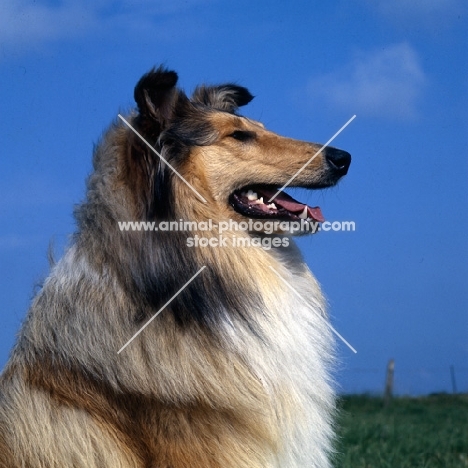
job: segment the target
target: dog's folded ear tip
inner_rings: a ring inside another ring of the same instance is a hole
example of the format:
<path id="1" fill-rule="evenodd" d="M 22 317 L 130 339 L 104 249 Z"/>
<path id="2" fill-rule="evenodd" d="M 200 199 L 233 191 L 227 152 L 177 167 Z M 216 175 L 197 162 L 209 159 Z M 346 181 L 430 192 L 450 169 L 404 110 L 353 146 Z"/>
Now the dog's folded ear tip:
<path id="1" fill-rule="evenodd" d="M 232 83 L 229 83 L 217 86 L 198 86 L 195 90 L 192 96 L 192 101 L 212 108 L 229 112 L 235 112 L 237 108 L 245 105 L 252 101 L 254 97 L 247 88 Z"/>
<path id="2" fill-rule="evenodd" d="M 152 95 L 156 93 L 168 91 L 175 87 L 178 80 L 178 76 L 176 72 L 171 70 L 168 70 L 160 66 L 159 68 L 154 68 L 142 76 L 136 85 L 134 91 L 134 98 L 137 104 L 140 104 L 145 95 Z"/>
<path id="3" fill-rule="evenodd" d="M 250 92 L 247 88 L 239 86 L 236 86 L 238 95 L 239 96 L 237 102 L 239 106 L 243 106 L 248 104 L 249 103 L 253 100 L 255 96 L 250 93 Z"/>
<path id="4" fill-rule="evenodd" d="M 134 99 L 137 105 L 139 113 L 146 118 L 158 121 L 167 120 L 170 116 L 171 105 L 178 95 L 176 87 L 178 76 L 176 72 L 165 68 L 162 66 L 152 69 L 141 77 L 134 89 Z"/>
<path id="5" fill-rule="evenodd" d="M 174 87 L 178 80 L 178 75 L 175 71 L 167 69 L 161 66 L 157 68 L 155 67 L 147 73 L 142 77 L 149 84 L 157 86 L 161 86 Z"/>

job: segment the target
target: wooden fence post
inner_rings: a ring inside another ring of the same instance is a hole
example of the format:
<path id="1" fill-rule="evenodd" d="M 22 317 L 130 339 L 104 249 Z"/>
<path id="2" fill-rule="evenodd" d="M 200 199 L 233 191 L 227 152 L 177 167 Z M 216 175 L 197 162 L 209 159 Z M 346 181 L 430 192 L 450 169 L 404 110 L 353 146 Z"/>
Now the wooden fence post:
<path id="1" fill-rule="evenodd" d="M 457 394 L 457 387 L 456 383 L 455 370 L 453 365 L 451 365 L 450 368 L 451 379 L 452 385 L 452 392 L 453 394 Z"/>
<path id="2" fill-rule="evenodd" d="M 386 381 L 385 385 L 384 400 L 384 406 L 388 406 L 391 400 L 393 395 L 394 379 L 394 359 L 390 359 L 387 366 Z"/>

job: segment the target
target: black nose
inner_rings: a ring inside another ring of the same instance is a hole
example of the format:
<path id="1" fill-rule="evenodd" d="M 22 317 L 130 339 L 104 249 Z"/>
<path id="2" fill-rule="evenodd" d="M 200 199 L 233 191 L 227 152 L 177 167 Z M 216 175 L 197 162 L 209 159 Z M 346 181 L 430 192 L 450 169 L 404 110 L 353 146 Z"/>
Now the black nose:
<path id="1" fill-rule="evenodd" d="M 331 147 L 327 147 L 325 150 L 325 156 L 328 163 L 330 167 L 334 170 L 337 175 L 343 176 L 347 174 L 351 161 L 351 156 L 348 152 Z"/>

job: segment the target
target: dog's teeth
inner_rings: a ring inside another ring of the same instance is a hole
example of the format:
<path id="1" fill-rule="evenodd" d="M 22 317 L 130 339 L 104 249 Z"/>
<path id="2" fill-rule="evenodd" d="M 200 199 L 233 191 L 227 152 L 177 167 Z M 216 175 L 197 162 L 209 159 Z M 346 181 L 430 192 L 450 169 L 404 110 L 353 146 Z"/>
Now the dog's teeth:
<path id="1" fill-rule="evenodd" d="M 246 195 L 249 201 L 257 200 L 258 198 L 258 197 L 257 193 L 252 191 L 253 190 L 249 190 Z"/>
<path id="2" fill-rule="evenodd" d="M 299 217 L 299 218 L 303 219 L 307 219 L 308 213 L 307 205 L 303 207 L 305 208 L 304 209 L 302 213 L 298 215 Z"/>
<path id="3" fill-rule="evenodd" d="M 270 204 L 266 206 L 268 207 L 268 208 L 277 210 L 277 206 L 273 203 Z"/>

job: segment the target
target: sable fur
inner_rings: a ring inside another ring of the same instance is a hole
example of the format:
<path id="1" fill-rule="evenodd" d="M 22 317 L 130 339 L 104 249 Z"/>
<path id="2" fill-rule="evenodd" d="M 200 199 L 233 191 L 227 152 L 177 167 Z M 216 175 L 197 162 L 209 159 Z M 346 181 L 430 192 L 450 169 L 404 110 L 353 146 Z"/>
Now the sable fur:
<path id="1" fill-rule="evenodd" d="M 197 88 L 190 99 L 176 87 L 177 73 L 158 68 L 142 77 L 135 89 L 136 111 L 127 119 L 160 152 L 208 202 L 204 203 L 120 120 L 112 125 L 96 148 L 85 201 L 76 211 L 77 231 L 63 259 L 56 264 L 32 304 L 0 381 L 0 468 L 281 468 L 328 467 L 333 433 L 334 396 L 329 379 L 333 353 L 323 299 L 319 287 L 294 245 L 267 251 L 260 248 L 187 248 L 185 232 L 125 232 L 118 230 L 118 220 L 246 220 L 229 205 L 229 195 L 238 188 L 255 183 L 283 185 L 321 146 L 278 136 L 236 112 L 253 98 L 247 89 L 233 84 Z M 335 184 L 341 176 L 322 153 L 294 181 L 295 186 L 322 187 Z M 116 351 L 203 265 L 207 267 L 120 355 Z M 303 295 L 300 301 L 270 267 Z M 248 233 L 226 232 L 226 236 L 252 235 Z"/>

